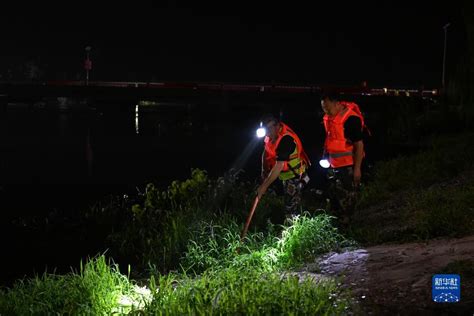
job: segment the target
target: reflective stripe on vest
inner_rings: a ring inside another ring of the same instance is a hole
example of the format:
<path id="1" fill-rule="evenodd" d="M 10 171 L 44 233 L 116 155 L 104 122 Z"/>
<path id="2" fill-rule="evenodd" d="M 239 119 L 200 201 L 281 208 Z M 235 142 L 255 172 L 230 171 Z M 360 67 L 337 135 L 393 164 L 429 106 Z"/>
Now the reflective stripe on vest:
<path id="1" fill-rule="evenodd" d="M 295 151 L 290 156 L 290 160 L 286 162 L 284 168 L 280 174 L 279 179 L 283 181 L 291 179 L 304 173 L 305 169 L 305 165 L 301 163 L 301 160 L 297 154 L 298 149 L 295 146 Z M 291 157 L 296 155 L 296 157 L 292 159 Z"/>
<path id="2" fill-rule="evenodd" d="M 329 157 L 333 158 L 337 158 L 347 156 L 351 156 L 354 154 L 351 152 L 344 152 L 340 153 L 337 153 L 329 154 Z"/>

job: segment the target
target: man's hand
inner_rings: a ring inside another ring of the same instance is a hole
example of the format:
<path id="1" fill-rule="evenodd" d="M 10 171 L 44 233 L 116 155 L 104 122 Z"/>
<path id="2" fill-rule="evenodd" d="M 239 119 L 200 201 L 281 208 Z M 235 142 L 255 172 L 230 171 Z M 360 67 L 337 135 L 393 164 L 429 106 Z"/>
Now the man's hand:
<path id="1" fill-rule="evenodd" d="M 353 183 L 355 187 L 358 187 L 360 185 L 361 177 L 361 169 L 359 168 L 354 168 L 353 173 Z"/>

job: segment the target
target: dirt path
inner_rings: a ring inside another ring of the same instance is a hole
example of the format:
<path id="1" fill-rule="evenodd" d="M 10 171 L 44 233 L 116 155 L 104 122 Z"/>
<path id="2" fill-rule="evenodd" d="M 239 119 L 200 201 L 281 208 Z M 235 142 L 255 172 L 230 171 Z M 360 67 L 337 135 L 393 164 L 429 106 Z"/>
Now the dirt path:
<path id="1" fill-rule="evenodd" d="M 427 243 L 413 243 L 389 245 L 382 245 L 338 253 L 332 253 L 318 259 L 315 265 L 308 265 L 305 270 L 309 272 L 318 270 L 325 276 L 337 277 L 341 276 L 342 285 L 350 289 L 356 299 L 355 303 L 360 305 L 362 309 L 361 314 L 384 315 L 409 315 L 413 314 L 420 315 L 448 315 L 452 314 L 467 315 L 474 315 L 474 280 L 465 279 L 461 273 L 461 302 L 453 304 L 441 304 L 432 302 L 431 295 L 432 283 L 432 276 L 439 273 L 450 263 L 461 260 L 474 260 L 474 236 L 470 236 L 459 239 L 440 239 L 432 240 Z"/>

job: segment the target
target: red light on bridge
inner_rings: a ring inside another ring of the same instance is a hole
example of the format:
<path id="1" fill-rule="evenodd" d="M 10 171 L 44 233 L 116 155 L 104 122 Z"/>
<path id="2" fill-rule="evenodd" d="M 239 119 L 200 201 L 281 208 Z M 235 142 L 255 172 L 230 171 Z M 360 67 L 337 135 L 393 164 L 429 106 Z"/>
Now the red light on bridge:
<path id="1" fill-rule="evenodd" d="M 84 63 L 84 68 L 87 70 L 91 70 L 92 68 L 92 61 L 90 59 L 86 59 Z"/>

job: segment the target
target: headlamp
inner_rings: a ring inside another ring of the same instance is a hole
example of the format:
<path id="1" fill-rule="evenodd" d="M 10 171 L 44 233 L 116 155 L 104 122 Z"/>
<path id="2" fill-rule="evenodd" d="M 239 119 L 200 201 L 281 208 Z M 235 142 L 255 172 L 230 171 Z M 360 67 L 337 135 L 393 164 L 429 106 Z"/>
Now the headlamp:
<path id="1" fill-rule="evenodd" d="M 260 122 L 260 127 L 256 130 L 256 134 L 258 138 L 262 138 L 266 136 L 266 130 L 263 126 L 263 122 Z"/>

